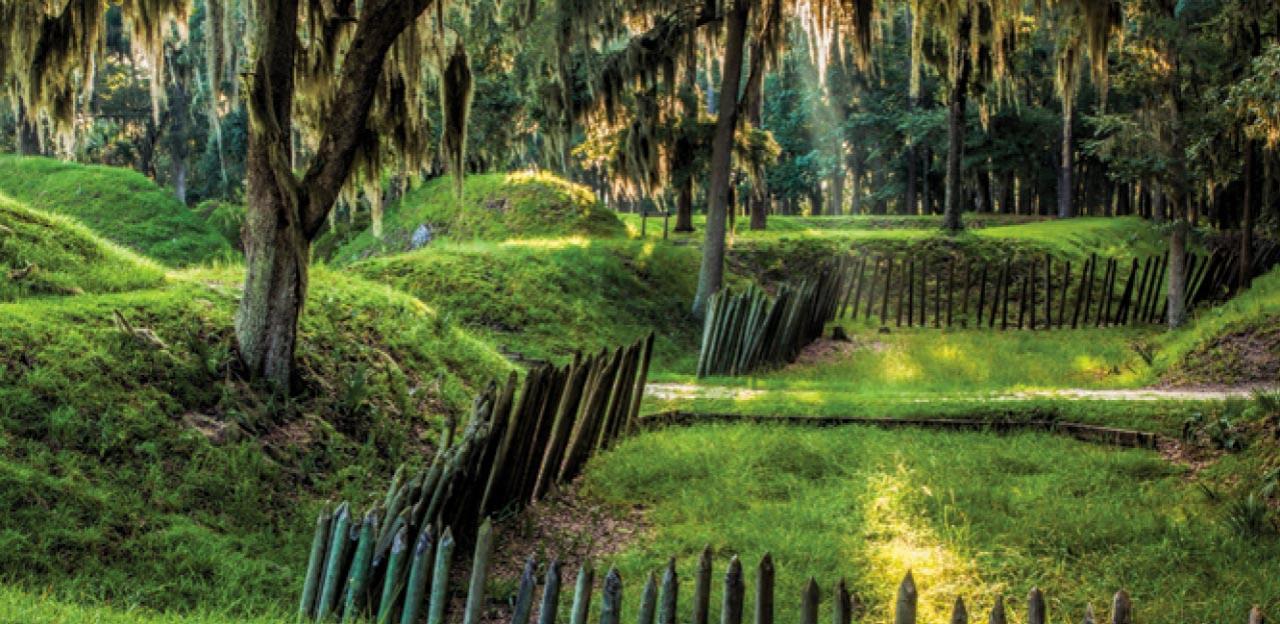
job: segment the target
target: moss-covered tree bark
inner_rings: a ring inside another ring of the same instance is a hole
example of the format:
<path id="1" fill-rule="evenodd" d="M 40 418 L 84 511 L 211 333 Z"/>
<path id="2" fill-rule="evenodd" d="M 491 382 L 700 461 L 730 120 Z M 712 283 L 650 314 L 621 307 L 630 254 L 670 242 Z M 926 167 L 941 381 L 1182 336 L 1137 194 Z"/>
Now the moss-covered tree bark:
<path id="1" fill-rule="evenodd" d="M 718 104 L 718 118 L 712 145 L 711 171 L 708 195 L 708 210 L 702 258 L 697 289 L 692 308 L 693 316 L 702 318 L 708 299 L 722 287 L 724 268 L 726 221 L 729 204 L 730 179 L 733 149 L 739 112 L 739 102 L 736 96 L 740 88 L 746 32 L 751 3 L 745 0 L 738 0 L 727 10 L 724 61 L 721 68 L 722 82 Z"/>

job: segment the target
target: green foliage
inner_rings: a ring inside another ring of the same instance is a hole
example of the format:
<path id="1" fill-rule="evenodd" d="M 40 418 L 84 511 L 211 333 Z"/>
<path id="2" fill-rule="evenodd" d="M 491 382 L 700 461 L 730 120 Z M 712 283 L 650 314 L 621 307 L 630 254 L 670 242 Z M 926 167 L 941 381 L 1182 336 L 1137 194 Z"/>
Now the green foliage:
<path id="1" fill-rule="evenodd" d="M 241 236 L 241 232 L 246 216 L 246 209 L 243 204 L 214 199 L 204 201 L 197 205 L 195 210 L 206 223 L 220 233 L 232 247 L 243 252 L 243 242 Z"/>
<path id="2" fill-rule="evenodd" d="M 1187 472 L 1149 451 L 1122 451 L 1040 434 L 1005 435 L 878 430 L 871 428 L 807 429 L 760 426 L 703 426 L 660 431 L 630 440 L 592 462 L 584 486 L 591 495 L 623 510 L 643 503 L 650 531 L 599 565 L 617 565 L 624 578 L 635 579 L 663 566 L 669 554 L 678 557 L 682 597 L 690 590 L 697 553 L 708 543 L 716 554 L 718 575 L 733 553 L 752 567 L 766 551 L 772 553 L 777 571 L 778 621 L 795 620 L 802 584 L 812 575 L 826 591 L 842 576 L 869 607 L 868 621 L 887 622 L 897 583 L 910 568 L 920 589 L 921 621 L 944 621 L 957 594 L 981 613 L 998 594 L 1013 603 L 1037 585 L 1066 613 L 1082 613 L 1085 603 L 1104 601 L 1120 587 L 1137 596 L 1135 621 L 1239 621 L 1254 603 L 1271 612 L 1279 605 L 1271 578 L 1280 573 L 1280 540 L 1239 536 L 1220 516 L 1228 510 L 1202 496 Z M 635 612 L 640 584 L 627 585 L 625 622 Z"/>
<path id="3" fill-rule="evenodd" d="M 371 230 L 362 232 L 336 251 L 333 261 L 348 262 L 383 253 L 391 253 L 411 250 L 414 233 L 422 226 L 429 228 L 432 239 L 444 237 L 456 240 L 499 240 L 573 235 L 606 237 L 623 235 L 625 230 L 614 214 L 600 205 L 586 188 L 546 173 L 474 174 L 465 179 L 462 200 L 457 199 L 451 180 L 437 178 L 411 191 L 398 202 L 390 206 L 384 216 L 382 240 L 375 238 Z"/>
<path id="4" fill-rule="evenodd" d="M 116 292 L 157 286 L 164 281 L 164 272 L 155 264 L 98 237 L 70 219 L 33 210 L 0 193 L 0 282 L 0 302 L 11 301 L 29 296 Z"/>
<path id="5" fill-rule="evenodd" d="M 690 248 L 634 241 L 566 238 L 495 243 L 439 244 L 417 252 L 368 260 L 353 267 L 361 276 L 410 292 L 434 308 L 438 313 L 493 341 L 500 349 L 531 360 L 562 359 L 578 349 L 595 350 L 638 339 L 653 329 L 658 333 L 655 367 L 694 357 L 700 326 L 687 317 L 687 305 L 696 287 L 697 251 Z"/>
<path id="6" fill-rule="evenodd" d="M 191 265 L 227 256 L 231 249 L 219 234 L 201 221 L 198 215 L 181 204 L 169 193 L 157 187 L 142 175 L 123 169 L 72 164 L 44 158 L 28 158 L 0 155 L 0 192 L 6 193 L 34 208 L 72 217 L 102 237 L 169 265 Z"/>
<path id="7" fill-rule="evenodd" d="M 181 611 L 225 610 L 239 614 L 269 613 L 293 601 L 315 507 L 321 499 L 337 495 L 358 500 L 403 461 L 416 459 L 436 438 L 442 416 L 463 414 L 477 389 L 510 370 L 501 357 L 411 297 L 325 269 L 313 272 L 309 305 L 301 320 L 298 362 L 302 392 L 284 401 L 236 379 L 231 319 L 242 268 L 232 267 L 174 275 L 163 288 L 115 294 L 25 300 L 0 306 L 0 577 L 32 591 L 49 586 L 62 598 Z"/>

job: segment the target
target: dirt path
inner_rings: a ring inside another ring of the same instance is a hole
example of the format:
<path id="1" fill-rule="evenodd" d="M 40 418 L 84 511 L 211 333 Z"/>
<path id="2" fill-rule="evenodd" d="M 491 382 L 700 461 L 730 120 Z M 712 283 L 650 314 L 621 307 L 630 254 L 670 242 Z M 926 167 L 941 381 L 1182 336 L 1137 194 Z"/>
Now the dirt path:
<path id="1" fill-rule="evenodd" d="M 959 401 L 1015 401 L 1047 398 L 1052 399 L 1090 401 L 1200 401 L 1248 398 L 1257 390 L 1277 391 L 1279 387 L 1246 387 L 1169 389 L 1161 388 L 1123 389 L 1067 389 L 1022 391 L 1009 393 L 955 393 L 943 395 L 932 395 L 916 393 L 896 395 L 875 395 L 878 400 L 897 400 L 910 403 L 929 403 Z M 661 400 L 750 400 L 768 394 L 770 390 L 734 386 L 669 383 L 651 383 L 646 386 L 646 396 Z"/>

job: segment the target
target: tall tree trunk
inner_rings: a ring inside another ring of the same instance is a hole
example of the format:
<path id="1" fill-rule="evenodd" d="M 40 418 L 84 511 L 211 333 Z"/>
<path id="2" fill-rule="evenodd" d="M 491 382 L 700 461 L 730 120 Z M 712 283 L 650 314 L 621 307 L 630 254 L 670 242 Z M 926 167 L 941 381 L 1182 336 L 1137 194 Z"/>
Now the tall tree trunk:
<path id="1" fill-rule="evenodd" d="M 1066 93 L 1063 97 L 1061 138 L 1057 196 L 1058 218 L 1070 218 L 1075 216 L 1073 200 L 1073 169 L 1074 165 L 1073 134 L 1074 105 L 1072 95 Z"/>
<path id="2" fill-rule="evenodd" d="M 1246 155 L 1244 167 L 1244 192 L 1239 255 L 1239 273 L 1237 281 L 1237 288 L 1246 288 L 1251 285 L 1254 250 L 1253 234 L 1260 196 L 1257 180 L 1258 156 L 1257 147 L 1253 141 L 1246 141 L 1245 147 Z"/>
<path id="3" fill-rule="evenodd" d="M 829 210 L 829 215 L 839 215 L 843 214 L 844 206 L 844 183 L 845 179 L 844 170 L 844 162 L 839 162 L 833 169 L 830 183 L 832 187 L 831 199 Z"/>
<path id="4" fill-rule="evenodd" d="M 745 39 L 750 7 L 750 2 L 738 1 L 726 14 L 725 49 L 717 120 L 711 155 L 707 222 L 697 289 L 692 307 L 692 314 L 702 319 L 708 299 L 722 287 L 725 250 L 725 222 L 728 205 L 732 155 L 739 111 L 737 94 L 741 81 Z"/>
<path id="5" fill-rule="evenodd" d="M 1152 185 L 1150 189 L 1152 209 L 1152 220 L 1156 223 L 1163 223 L 1167 220 L 1166 201 L 1166 197 L 1159 185 Z"/>
<path id="6" fill-rule="evenodd" d="M 1186 243 L 1188 224 L 1185 218 L 1178 217 L 1171 231 L 1169 246 L 1169 266 L 1167 276 L 1167 294 L 1168 328 L 1177 329 L 1185 323 L 1186 317 L 1185 299 L 1186 295 Z"/>
<path id="7" fill-rule="evenodd" d="M 292 147 L 290 137 L 296 40 L 297 0 L 281 0 L 259 6 L 258 15 L 260 32 L 259 47 L 250 94 L 249 109 L 253 120 L 247 156 L 247 214 L 243 231 L 247 273 L 243 294 L 234 324 L 241 356 L 251 375 L 264 379 L 280 390 L 290 386 L 298 320 L 307 290 L 309 242 L 305 234 L 297 185 L 290 167 Z"/>
<path id="8" fill-rule="evenodd" d="M 958 50 L 953 50 L 953 54 L 965 55 L 964 59 L 959 61 L 960 66 L 951 89 L 948 116 L 948 144 L 944 228 L 955 233 L 963 228 L 961 213 L 963 206 L 961 170 L 964 143 L 966 103 L 970 68 L 966 50 L 962 48 Z"/>
<path id="9" fill-rule="evenodd" d="M 694 149 L 687 137 L 684 131 L 677 141 L 673 155 L 674 164 L 673 171 L 683 173 L 678 183 L 675 232 L 694 232 L 692 217 L 693 209 L 694 179 L 687 171 L 692 165 Z M 689 46 L 686 52 L 685 67 L 685 75 L 680 92 L 681 105 L 684 115 L 682 122 L 682 130 L 688 131 L 697 119 L 699 112 L 699 104 L 697 90 L 697 52 L 694 46 Z"/>
<path id="10" fill-rule="evenodd" d="M 751 66 L 745 89 L 745 103 L 747 120 L 753 128 L 761 128 L 763 120 L 763 105 L 765 66 L 765 52 L 763 42 L 757 40 L 752 44 L 750 61 Z M 765 230 L 767 226 L 767 213 L 769 202 L 769 194 L 766 180 L 763 176 L 751 182 L 749 194 L 745 197 L 750 216 L 749 225 L 750 230 Z"/>
<path id="11" fill-rule="evenodd" d="M 923 166 L 920 171 L 921 197 L 921 210 L 919 214 L 932 214 L 934 199 L 931 186 L 930 173 L 932 166 L 932 151 L 926 147 L 922 150 L 922 156 L 921 163 Z"/>
<path id="12" fill-rule="evenodd" d="M 18 105 L 16 124 L 18 154 L 25 156 L 33 156 L 41 154 L 38 126 L 37 121 L 28 114 L 21 100 Z"/>

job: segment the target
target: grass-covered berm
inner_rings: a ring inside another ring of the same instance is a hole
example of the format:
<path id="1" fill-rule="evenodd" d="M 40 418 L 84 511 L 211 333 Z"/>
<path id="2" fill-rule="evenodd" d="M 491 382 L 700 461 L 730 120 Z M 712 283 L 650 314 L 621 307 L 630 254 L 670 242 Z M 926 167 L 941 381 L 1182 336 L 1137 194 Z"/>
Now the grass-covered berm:
<path id="1" fill-rule="evenodd" d="M 234 254 L 228 240 L 197 213 L 183 205 L 167 190 L 161 188 L 141 174 L 128 169 L 71 163 L 47 158 L 0 155 L 0 192 L 25 203 L 35 209 L 71 217 L 99 236 L 162 263 L 173 266 L 189 266 L 227 258 Z"/>
<path id="2" fill-rule="evenodd" d="M 408 294 L 324 268 L 314 271 L 300 333 L 298 394 L 284 401 L 239 380 L 231 322 L 244 269 L 235 265 L 165 273 L 60 218 L 3 202 L 0 216 L 15 235 L 5 237 L 0 257 L 41 265 L 37 287 L 8 288 L 0 307 L 0 578 L 9 587 L 0 605 L 5 620 L 20 597 L 48 592 L 50 602 L 240 615 L 282 613 L 294 602 L 315 510 L 326 497 L 363 500 L 403 461 L 425 461 L 446 417 L 462 417 L 478 389 L 512 369 L 502 356 Z"/>

